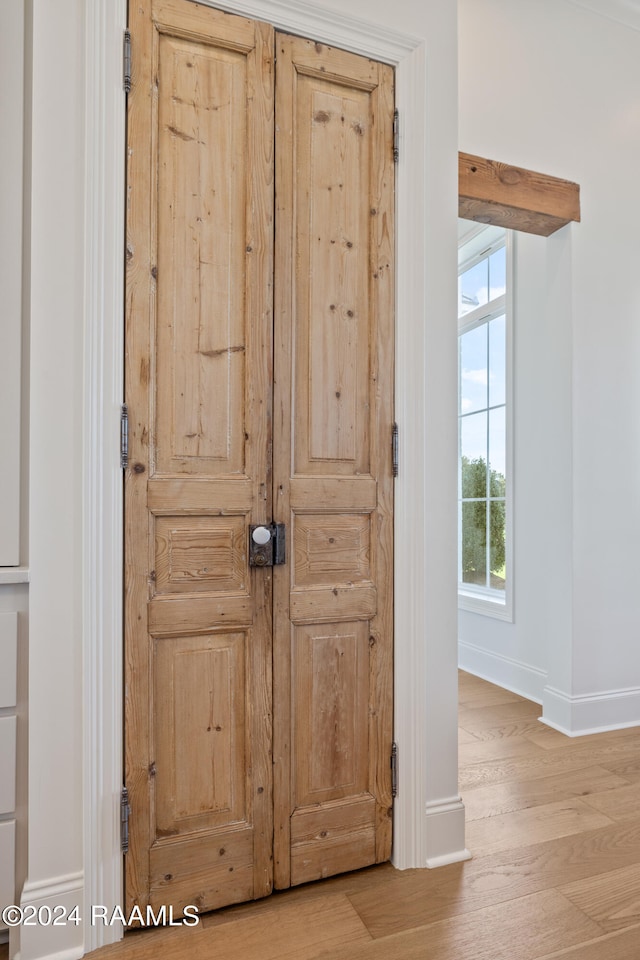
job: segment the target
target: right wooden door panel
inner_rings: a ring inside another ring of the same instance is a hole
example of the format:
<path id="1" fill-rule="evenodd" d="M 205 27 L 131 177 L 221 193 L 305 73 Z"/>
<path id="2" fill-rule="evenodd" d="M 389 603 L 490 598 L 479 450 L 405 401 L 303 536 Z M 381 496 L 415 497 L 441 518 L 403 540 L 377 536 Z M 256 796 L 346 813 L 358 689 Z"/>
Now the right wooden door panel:
<path id="1" fill-rule="evenodd" d="M 391 439 L 393 416 L 393 72 L 388 66 L 304 39 L 276 34 L 276 168 L 274 509 L 277 521 L 286 523 L 290 534 L 289 566 L 274 572 L 274 648 L 275 886 L 284 887 L 388 859 L 391 851 L 391 799 L 389 762 L 392 733 L 392 597 L 393 565 Z"/>

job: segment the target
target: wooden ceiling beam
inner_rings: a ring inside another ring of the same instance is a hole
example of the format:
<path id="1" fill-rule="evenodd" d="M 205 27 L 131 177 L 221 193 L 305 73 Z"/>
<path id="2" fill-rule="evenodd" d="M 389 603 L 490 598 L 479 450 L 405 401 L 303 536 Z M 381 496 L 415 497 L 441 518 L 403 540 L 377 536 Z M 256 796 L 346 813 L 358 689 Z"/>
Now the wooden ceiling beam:
<path id="1" fill-rule="evenodd" d="M 580 187 L 576 183 L 502 163 L 459 152 L 459 217 L 471 220 L 547 237 L 571 221 L 580 221 Z"/>

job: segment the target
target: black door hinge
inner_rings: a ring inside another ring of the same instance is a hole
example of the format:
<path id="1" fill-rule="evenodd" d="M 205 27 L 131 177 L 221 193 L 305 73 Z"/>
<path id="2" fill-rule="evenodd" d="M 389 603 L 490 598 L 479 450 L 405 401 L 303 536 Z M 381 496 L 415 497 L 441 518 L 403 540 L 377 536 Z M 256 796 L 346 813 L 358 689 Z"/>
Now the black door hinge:
<path id="1" fill-rule="evenodd" d="M 399 110 L 395 108 L 393 116 L 393 159 L 396 164 L 399 160 Z"/>
<path id="2" fill-rule="evenodd" d="M 120 432 L 120 465 L 123 470 L 128 467 L 129 451 L 128 416 L 128 408 L 127 404 L 121 404 Z"/>
<path id="3" fill-rule="evenodd" d="M 129 821 L 131 810 L 129 802 L 129 796 L 127 787 L 123 785 L 121 793 L 120 808 L 121 836 L 121 849 L 123 853 L 127 853 L 129 849 Z"/>
<path id="4" fill-rule="evenodd" d="M 398 424 L 394 423 L 392 427 L 392 439 L 391 443 L 392 449 L 392 473 L 394 478 L 398 478 L 399 460 L 398 462 L 399 446 L 399 437 Z"/>
<path id="5" fill-rule="evenodd" d="M 124 31 L 123 44 L 123 85 L 125 93 L 129 93 L 131 90 L 131 34 L 128 29 Z"/>
<path id="6" fill-rule="evenodd" d="M 391 771 L 391 788 L 392 798 L 396 798 L 398 794 L 398 752 L 397 743 L 393 741 L 391 749 L 390 763 Z"/>

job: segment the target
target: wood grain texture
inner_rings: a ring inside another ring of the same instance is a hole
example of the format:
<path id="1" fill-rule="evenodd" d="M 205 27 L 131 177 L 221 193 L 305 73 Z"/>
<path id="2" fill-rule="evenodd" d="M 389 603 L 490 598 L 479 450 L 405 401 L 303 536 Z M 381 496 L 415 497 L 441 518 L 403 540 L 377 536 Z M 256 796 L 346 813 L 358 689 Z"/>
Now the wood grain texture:
<path id="1" fill-rule="evenodd" d="M 133 39 L 133 84 L 128 111 L 126 345 L 126 397 L 130 413 L 130 464 L 125 476 L 125 773 L 132 809 L 126 888 L 127 905 L 200 903 L 203 908 L 267 894 L 271 889 L 271 581 L 247 567 L 247 525 L 267 521 L 270 511 L 273 230 L 273 29 L 182 0 L 143 0 L 131 5 L 130 23 Z M 214 853 L 206 863 L 198 857 L 205 849 Z"/>
<path id="2" fill-rule="evenodd" d="M 585 798 L 590 806 L 616 821 L 634 820 L 638 817 L 640 809 L 640 783 L 633 783 L 628 785 L 624 785 L 613 791 L 607 789 L 606 792 L 592 792 Z"/>
<path id="3" fill-rule="evenodd" d="M 612 824 L 612 820 L 594 810 L 587 804 L 578 799 L 573 799 L 549 803 L 513 812 L 493 816 L 490 822 L 485 819 L 479 819 L 468 824 L 467 831 L 467 845 L 477 854 L 511 849 L 525 835 L 530 844 L 572 835 Z"/>
<path id="4" fill-rule="evenodd" d="M 512 960 L 536 960 L 551 948 L 571 946 L 602 934 L 601 928 L 555 891 L 543 891 L 536 894 L 486 908 L 481 915 L 470 914 L 432 923 L 427 927 L 413 929 L 377 940 L 370 944 L 353 946 L 346 954 L 335 950 L 329 950 L 319 956 L 319 960 L 386 960 L 391 957 L 406 960 Z"/>
<path id="5" fill-rule="evenodd" d="M 548 236 L 569 222 L 580 220 L 580 194 L 578 184 L 522 168 L 460 152 L 458 164 L 459 180 L 459 217 L 544 236 Z"/>
<path id="6" fill-rule="evenodd" d="M 573 903 L 608 932 L 635 925 L 640 925 L 640 872 L 636 865 L 561 887 L 562 893 Z"/>
<path id="7" fill-rule="evenodd" d="M 394 174 L 392 158 L 393 71 L 385 65 L 307 40 L 277 34 L 276 106 L 279 134 L 276 155 L 276 216 L 274 506 L 277 521 L 288 524 L 291 567 L 274 570 L 274 718 L 275 884 L 284 887 L 389 858 L 391 846 L 390 752 L 392 736 L 392 679 L 393 485 L 389 452 L 393 412 L 393 204 Z"/>
<path id="8" fill-rule="evenodd" d="M 495 784 L 468 790 L 464 792 L 465 814 L 467 822 L 477 819 L 488 818 L 518 810 L 579 797 L 606 814 L 612 819 L 620 819 L 609 807 L 605 798 L 610 798 L 612 807 L 616 805 L 615 799 L 619 793 L 624 794 L 627 781 L 598 766 L 593 766 L 566 773 L 534 779 Z M 599 795 L 602 805 L 591 802 Z"/>
<path id="9" fill-rule="evenodd" d="M 539 960 L 636 960 L 640 938 L 640 926 L 631 928 L 622 932 L 604 936 L 578 946 L 548 954 Z"/>
<path id="10" fill-rule="evenodd" d="M 624 768 L 625 762 L 634 765 L 637 748 L 631 741 L 602 740 L 599 744 L 585 744 L 586 738 L 580 738 L 572 750 L 565 747 L 553 749 L 540 748 L 539 756 L 529 758 L 493 761 L 486 763 L 470 763 L 460 772 L 460 783 L 462 788 L 471 787 L 493 782 L 508 782 L 527 778 L 549 776 L 562 772 L 574 771 L 593 764 L 601 766 L 612 772 L 618 772 L 619 764 Z"/>
<path id="11" fill-rule="evenodd" d="M 266 901 L 266 908 L 255 915 L 247 915 L 241 907 L 227 913 L 222 923 L 186 929 L 153 930 L 129 934 L 120 945 L 106 947 L 90 956 L 106 960 L 156 960 L 160 956 L 193 960 L 296 960 L 315 960 L 325 949 L 334 947 L 347 951 L 356 943 L 370 943 L 371 937 L 344 894 L 331 894 L 321 901 L 315 900 L 286 904 L 279 897 L 276 904 Z"/>

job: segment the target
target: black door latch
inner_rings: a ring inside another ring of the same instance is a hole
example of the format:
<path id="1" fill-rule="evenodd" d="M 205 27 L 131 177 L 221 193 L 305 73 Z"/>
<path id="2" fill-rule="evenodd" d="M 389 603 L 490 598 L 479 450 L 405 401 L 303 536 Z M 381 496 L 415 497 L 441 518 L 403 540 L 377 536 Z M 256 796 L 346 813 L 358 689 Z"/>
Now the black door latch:
<path id="1" fill-rule="evenodd" d="M 285 523 L 272 523 L 268 525 L 249 525 L 249 566 L 265 567 L 284 564 L 286 559 L 285 548 Z"/>

